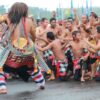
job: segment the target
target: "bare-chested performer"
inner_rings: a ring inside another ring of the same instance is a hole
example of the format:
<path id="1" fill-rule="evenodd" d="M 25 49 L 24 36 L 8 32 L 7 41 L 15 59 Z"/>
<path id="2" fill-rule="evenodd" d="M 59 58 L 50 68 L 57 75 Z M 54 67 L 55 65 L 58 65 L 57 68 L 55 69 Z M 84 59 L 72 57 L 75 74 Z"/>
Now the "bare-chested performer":
<path id="1" fill-rule="evenodd" d="M 81 39 L 81 35 L 78 31 L 74 31 L 72 34 L 73 38 L 73 41 L 70 42 L 71 47 L 73 52 L 74 60 L 73 59 L 74 68 L 75 70 L 80 69 L 81 69 L 82 66 L 82 73 L 81 80 L 82 82 L 86 80 L 84 80 L 85 70 L 86 70 L 88 66 L 85 66 L 85 64 L 89 55 L 89 52 L 86 51 L 86 55 L 84 55 L 84 50 L 86 47 L 86 46 L 82 40 L 81 41 L 82 37 Z"/>
<path id="2" fill-rule="evenodd" d="M 48 20 L 46 18 L 42 18 L 41 21 L 41 26 L 37 27 L 36 32 L 36 44 L 38 44 L 42 47 L 46 46 L 47 44 L 48 46 L 48 43 L 46 35 L 47 31 L 51 31 L 49 30 L 48 29 Z M 40 55 L 42 56 L 49 67 L 52 67 L 50 65 L 51 55 L 53 58 L 53 54 L 51 50 L 47 50 L 43 52 L 39 51 Z M 55 28 L 54 24 L 52 27 Z M 51 79 L 50 77 L 50 80 L 55 79 L 53 78 Z M 55 23 L 56 23 L 56 22 L 55 21 Z M 48 73 L 48 72 L 47 71 L 47 73 Z M 49 79 L 48 78 L 48 80 L 49 80 Z"/>
<path id="3" fill-rule="evenodd" d="M 48 20 L 46 18 L 42 18 L 41 21 L 41 26 L 37 27 L 36 30 L 36 43 L 37 43 L 42 46 L 42 47 L 46 45 L 46 42 L 43 40 L 48 40 L 46 39 L 46 35 L 48 24 Z"/>
<path id="4" fill-rule="evenodd" d="M 55 37 L 53 33 L 54 32 L 47 32 L 47 38 L 49 42 L 49 45 L 43 48 L 42 48 L 39 46 L 37 46 L 38 49 L 42 51 L 49 50 L 47 49 L 52 49 L 55 59 L 54 57 L 55 61 L 55 63 L 57 72 L 55 73 L 57 73 L 57 77 L 62 77 L 60 78 L 65 79 L 67 71 L 67 67 L 68 65 L 67 60 L 64 54 L 64 51 L 62 49 L 62 45 L 60 40 L 59 39 L 55 39 Z"/>
<path id="5" fill-rule="evenodd" d="M 78 23 L 78 18 L 76 9 L 73 9 L 74 15 L 74 19 L 71 17 L 67 18 L 69 19 L 64 19 L 62 22 L 62 31 L 63 29 L 61 38 L 64 38 L 64 40 L 69 40 L 67 41 L 72 40 L 72 32 L 78 30 L 78 28 L 77 28 L 79 21 Z"/>
<path id="6" fill-rule="evenodd" d="M 96 31 L 97 29 L 96 35 L 95 33 L 95 37 L 97 45 L 95 45 L 89 42 L 88 38 L 86 39 L 85 37 L 84 41 L 88 44 L 89 48 L 87 49 L 90 49 L 91 53 L 93 50 L 93 52 L 97 52 L 97 54 L 100 50 L 100 39 L 99 41 L 100 35 L 100 26 L 97 26 Z"/>
<path id="7" fill-rule="evenodd" d="M 56 38 L 58 38 L 58 36 L 61 32 L 62 31 L 61 28 L 57 23 L 55 18 L 51 18 L 50 21 L 50 26 L 48 26 L 47 31 L 49 32 L 53 32 Z"/>
<path id="8" fill-rule="evenodd" d="M 88 37 L 91 35 L 91 25 L 86 15 L 82 15 L 80 24 L 79 25 L 79 29 L 83 38 Z"/>
<path id="9" fill-rule="evenodd" d="M 97 45 L 95 45 L 89 42 L 88 37 L 87 39 L 85 38 L 84 40 L 89 46 L 91 48 L 96 52 L 98 52 L 100 49 L 100 39 L 99 41 L 100 37 L 100 26 L 97 26 L 97 30 L 96 28 L 97 31 L 95 36 L 97 43 Z"/>
<path id="10" fill-rule="evenodd" d="M 86 39 L 85 37 L 84 41 L 88 44 L 88 48 L 91 53 L 95 54 L 94 57 L 94 58 L 98 59 L 99 62 L 100 60 L 100 39 L 99 41 L 100 37 L 100 26 L 97 26 L 96 29 L 96 33 L 94 37 L 96 41 L 97 44 L 96 45 L 91 43 L 90 42 L 88 38 Z M 94 72 L 92 76 L 95 77 L 95 71 Z M 97 77 L 99 77 L 100 73 L 96 76 Z M 97 57 L 96 58 L 96 56 L 97 56 Z"/>

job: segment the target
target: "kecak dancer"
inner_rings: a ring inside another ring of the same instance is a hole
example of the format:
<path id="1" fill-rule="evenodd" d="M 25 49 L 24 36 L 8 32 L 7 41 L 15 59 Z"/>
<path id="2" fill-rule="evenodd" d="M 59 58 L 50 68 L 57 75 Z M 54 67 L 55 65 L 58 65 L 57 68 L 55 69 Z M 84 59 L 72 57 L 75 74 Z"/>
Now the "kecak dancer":
<path id="1" fill-rule="evenodd" d="M 8 34 L 5 34 L 5 35 L 2 39 L 5 37 L 6 37 L 7 43 L 8 45 L 9 43 L 9 49 L 7 51 L 8 54 L 7 57 L 4 59 L 3 60 L 4 56 L 2 55 L 3 58 L 1 58 L 0 56 L 0 61 L 2 61 L 4 62 L 0 62 L 1 65 L 0 70 L 0 94 L 5 93 L 7 93 L 7 89 L 5 79 L 4 72 L 13 72 L 18 74 L 24 81 L 28 81 L 29 76 L 31 76 L 34 81 L 38 84 L 40 89 L 44 89 L 45 87 L 45 81 L 43 76 L 39 68 L 35 68 L 34 61 L 34 52 L 30 50 L 33 48 L 34 48 L 35 36 L 35 27 L 34 27 L 31 19 L 27 17 L 28 13 L 28 9 L 27 5 L 23 3 L 17 2 L 11 8 L 8 14 L 4 15 L 2 19 L 0 19 L 0 23 L 1 22 L 6 20 L 10 31 L 9 37 L 6 36 Z M 6 63 L 5 61 L 6 58 Z M 36 50 L 35 51 L 36 53 Z M 4 63 L 4 66 L 3 64 Z M 38 70 L 35 70 L 36 69 Z"/>
<path id="2" fill-rule="evenodd" d="M 100 60 L 100 39 L 99 41 L 100 37 L 100 26 L 97 26 L 96 29 L 96 33 L 94 37 L 96 40 L 97 45 L 96 43 L 96 45 L 89 42 L 89 41 L 90 40 L 85 38 L 84 40 L 86 44 L 87 42 L 88 46 L 88 50 L 96 55 L 93 56 L 97 59 L 98 59 L 99 62 Z M 99 66 L 97 68 L 96 75 L 96 79 L 99 80 L 100 80 L 100 63 Z"/>
<path id="3" fill-rule="evenodd" d="M 72 31 L 73 41 L 70 42 L 70 45 L 72 49 L 73 53 L 73 61 L 74 73 L 74 77 L 77 81 L 78 78 L 79 80 L 81 76 L 81 81 L 84 82 L 85 80 L 84 81 L 85 72 L 88 68 L 87 64 L 87 60 L 89 56 L 89 52 L 85 49 L 86 47 L 85 43 L 81 40 L 82 38 L 81 39 L 81 35 L 78 31 L 74 31 L 73 33 Z M 82 76 L 81 73 L 81 68 L 82 70 Z"/>
<path id="4" fill-rule="evenodd" d="M 97 45 L 95 45 L 89 42 L 88 39 L 85 38 L 84 40 L 89 46 L 90 47 L 95 51 L 98 52 L 100 49 L 100 39 L 99 41 L 100 35 L 100 26 L 97 26 L 96 30 L 97 28 L 97 32 L 95 36 L 97 41 Z"/>
<path id="5" fill-rule="evenodd" d="M 62 80 L 66 80 L 67 73 L 67 69 L 68 63 L 66 58 L 64 54 L 64 51 L 61 49 L 63 49 L 62 44 L 60 40 L 61 39 L 56 39 L 53 33 L 54 32 L 47 32 L 47 38 L 49 42 L 49 44 L 45 47 L 43 47 L 43 48 L 38 45 L 37 46 L 38 49 L 42 51 L 44 51 L 50 49 L 53 51 L 54 57 L 54 63 L 56 67 L 56 73 L 57 77 L 58 77 Z M 53 74 L 52 77 L 54 77 Z"/>
<path id="6" fill-rule="evenodd" d="M 41 25 L 40 26 L 36 28 L 36 43 L 40 44 L 43 48 L 46 44 L 46 42 L 44 42 L 48 39 L 46 39 L 46 35 L 48 24 L 48 19 L 44 18 L 42 18 L 41 21 Z"/>
<path id="7" fill-rule="evenodd" d="M 36 42 L 34 43 L 38 44 L 42 47 L 46 46 L 48 44 L 47 37 L 46 37 L 46 33 L 47 33 L 47 27 L 48 27 L 48 19 L 47 18 L 43 18 L 41 19 L 41 25 L 36 28 Z M 39 51 L 39 53 L 45 60 L 47 62 L 47 60 L 49 56 L 52 55 L 52 52 L 50 50 L 44 51 L 44 52 Z M 45 73 L 50 74 L 52 72 L 48 71 Z M 48 63 L 47 63 L 48 64 Z"/>

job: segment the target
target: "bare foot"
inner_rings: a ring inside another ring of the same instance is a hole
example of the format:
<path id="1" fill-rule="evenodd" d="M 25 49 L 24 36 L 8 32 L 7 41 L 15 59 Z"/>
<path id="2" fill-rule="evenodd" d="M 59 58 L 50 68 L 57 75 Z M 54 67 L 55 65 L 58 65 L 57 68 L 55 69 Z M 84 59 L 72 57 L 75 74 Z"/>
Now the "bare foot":
<path id="1" fill-rule="evenodd" d="M 0 94 L 7 94 L 7 89 L 0 89 Z"/>
<path id="2" fill-rule="evenodd" d="M 84 78 L 81 78 L 81 82 L 85 82 Z"/>
<path id="3" fill-rule="evenodd" d="M 52 72 L 53 71 L 49 70 L 46 72 L 48 75 L 52 74 Z"/>
<path id="4" fill-rule="evenodd" d="M 52 81 L 56 79 L 55 78 L 54 76 L 50 76 L 50 79 L 49 77 L 48 81 Z"/>

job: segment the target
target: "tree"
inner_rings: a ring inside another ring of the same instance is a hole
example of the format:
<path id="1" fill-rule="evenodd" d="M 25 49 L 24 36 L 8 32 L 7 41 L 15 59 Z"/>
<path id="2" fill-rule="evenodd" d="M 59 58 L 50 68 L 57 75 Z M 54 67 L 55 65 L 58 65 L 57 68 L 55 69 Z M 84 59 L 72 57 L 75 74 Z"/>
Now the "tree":
<path id="1" fill-rule="evenodd" d="M 6 13 L 6 9 L 5 9 L 4 5 L 1 5 L 0 8 L 0 13 L 1 15 L 5 13 Z"/>

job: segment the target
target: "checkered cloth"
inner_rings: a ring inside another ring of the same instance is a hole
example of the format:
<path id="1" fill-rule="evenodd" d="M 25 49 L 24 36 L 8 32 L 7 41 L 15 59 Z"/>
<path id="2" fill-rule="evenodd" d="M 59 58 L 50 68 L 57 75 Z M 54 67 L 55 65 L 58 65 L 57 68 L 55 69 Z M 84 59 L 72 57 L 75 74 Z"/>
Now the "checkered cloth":
<path id="1" fill-rule="evenodd" d="M 53 53 L 51 50 L 47 50 L 43 52 L 43 55 L 44 59 L 47 59 L 54 54 Z"/>
<path id="2" fill-rule="evenodd" d="M 74 70 L 81 69 L 83 59 L 81 58 L 79 59 L 74 59 L 73 62 L 74 66 L 73 64 Z"/>
<path id="3" fill-rule="evenodd" d="M 72 47 L 68 47 L 66 48 L 65 49 L 65 55 L 68 60 L 73 60 L 74 58 L 73 52 L 71 48 Z"/>
<path id="4" fill-rule="evenodd" d="M 57 74 L 56 72 L 57 77 L 64 76 L 66 76 L 67 72 L 68 63 L 66 59 L 65 61 L 55 61 L 56 68 Z"/>

